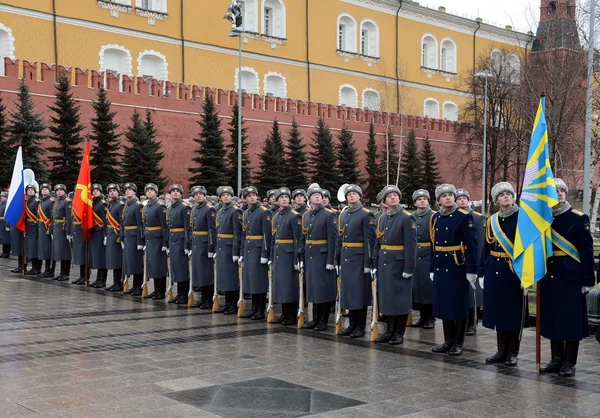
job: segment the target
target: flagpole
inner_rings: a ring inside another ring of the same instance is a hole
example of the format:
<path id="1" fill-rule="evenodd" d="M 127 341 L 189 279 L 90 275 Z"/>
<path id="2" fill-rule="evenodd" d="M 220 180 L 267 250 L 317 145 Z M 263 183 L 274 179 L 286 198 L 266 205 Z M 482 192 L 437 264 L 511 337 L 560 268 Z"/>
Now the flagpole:
<path id="1" fill-rule="evenodd" d="M 85 287 L 88 287 L 89 281 L 89 273 L 88 254 L 89 240 L 85 242 L 85 260 L 84 264 L 85 270 Z"/>
<path id="2" fill-rule="evenodd" d="M 541 361 L 541 315 L 540 317 L 541 311 L 541 288 L 539 280 L 536 285 L 536 370 L 538 375 L 540 375 Z"/>
<path id="3" fill-rule="evenodd" d="M 22 260 L 21 264 L 22 272 L 22 276 L 24 279 L 27 264 L 26 253 L 26 244 L 25 239 L 26 239 L 25 235 L 21 230 L 22 239 L 22 243 L 21 247 L 22 251 Z"/>

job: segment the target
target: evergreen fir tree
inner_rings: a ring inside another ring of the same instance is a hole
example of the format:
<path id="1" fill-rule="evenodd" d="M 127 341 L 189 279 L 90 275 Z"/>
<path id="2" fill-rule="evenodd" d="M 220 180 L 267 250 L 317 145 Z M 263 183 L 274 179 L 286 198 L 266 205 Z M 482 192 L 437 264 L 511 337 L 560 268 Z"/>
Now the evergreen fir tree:
<path id="1" fill-rule="evenodd" d="M 320 187 L 327 190 L 334 196 L 340 184 L 338 174 L 336 169 L 337 164 L 332 135 L 328 127 L 323 119 L 319 118 L 318 124 L 313 134 L 313 142 L 311 145 L 313 151 L 309 153 L 309 160 L 311 179 L 311 183 L 318 183 Z"/>
<path id="2" fill-rule="evenodd" d="M 79 108 L 76 104 L 68 81 L 66 77 L 61 75 L 55 88 L 55 97 L 54 106 L 48 106 L 55 114 L 50 117 L 52 123 L 49 128 L 52 134 L 51 137 L 55 145 L 49 147 L 48 151 L 55 153 L 48 158 L 53 164 L 50 174 L 50 178 L 54 184 L 64 184 L 70 187 L 76 184 L 77 182 L 82 156 L 82 150 L 80 145 L 83 139 L 80 134 L 84 128 L 80 123 L 80 119 Z"/>
<path id="3" fill-rule="evenodd" d="M 304 150 L 305 146 L 300 135 L 299 126 L 294 118 L 292 122 L 292 128 L 289 134 L 285 153 L 286 155 L 286 162 L 283 168 L 285 173 L 284 176 L 286 179 L 286 185 L 292 192 L 297 189 L 305 189 L 309 186 L 308 172 L 308 164 L 306 152 Z"/>
<path id="4" fill-rule="evenodd" d="M 160 166 L 165 155 L 162 151 L 162 144 L 156 137 L 156 130 L 152 118 L 152 112 L 147 108 L 145 117 L 144 126 L 146 130 L 148 139 L 148 144 L 147 161 L 151 161 L 151 164 L 147 167 L 146 172 L 148 173 L 148 177 L 154 179 L 150 181 L 154 183 L 158 186 L 159 190 L 163 190 L 167 185 L 168 179 L 163 174 L 163 168 Z"/>
<path id="5" fill-rule="evenodd" d="M 356 149 L 352 131 L 344 124 L 338 136 L 339 142 L 337 146 L 337 161 L 338 175 L 340 176 L 340 180 L 344 183 L 360 185 L 364 182 L 360 179 L 359 163 Z"/>
<path id="6" fill-rule="evenodd" d="M 121 136 L 114 131 L 119 127 L 114 121 L 115 112 L 110 111 L 110 102 L 108 101 L 106 91 L 102 88 L 100 88 L 97 95 L 97 100 L 91 104 L 95 112 L 95 116 L 91 120 L 91 133 L 88 140 L 93 141 L 91 153 L 91 164 L 92 168 L 91 173 L 92 182 L 104 185 L 115 182 L 121 182 L 121 177 L 119 145 L 119 137 Z M 130 179 L 122 179 L 127 182 Z"/>
<path id="7" fill-rule="evenodd" d="M 398 168 L 399 162 L 399 153 L 395 138 L 393 133 L 390 128 L 386 136 L 386 149 L 384 149 L 382 153 L 383 157 L 381 163 L 381 170 L 384 184 L 397 185 Z"/>
<path id="8" fill-rule="evenodd" d="M 416 136 L 414 130 L 411 130 L 408 136 L 406 145 L 401 159 L 400 168 L 399 188 L 402 190 L 402 202 L 406 204 L 412 204 L 412 196 L 413 192 L 420 188 L 422 184 L 421 178 L 422 174 L 422 166 L 417 147 Z"/>
<path id="9" fill-rule="evenodd" d="M 200 145 L 195 152 L 196 156 L 191 160 L 197 165 L 187 170 L 192 174 L 189 179 L 190 183 L 196 185 L 203 185 L 209 193 L 215 193 L 218 186 L 228 185 L 227 181 L 225 161 L 226 151 L 224 147 L 224 142 L 223 133 L 220 126 L 220 121 L 214 100 L 211 96 L 207 96 L 203 103 L 203 114 L 200 121 L 198 122 L 201 128 L 200 137 L 192 139 Z M 229 185 L 235 187 L 235 185 Z"/>
<path id="10" fill-rule="evenodd" d="M 44 133 L 46 127 L 43 122 L 41 115 L 34 113 L 34 104 L 27 85 L 23 78 L 19 86 L 15 111 L 11 113 L 11 119 L 9 127 L 9 147 L 13 148 L 11 152 L 13 159 L 18 147 L 22 145 L 23 163 L 24 168 L 29 168 L 33 171 L 37 179 L 46 179 L 48 174 L 46 168 L 45 161 L 42 157 L 44 151 L 40 143 L 48 136 Z"/>
<path id="11" fill-rule="evenodd" d="M 229 130 L 231 137 L 231 141 L 227 146 L 229 150 L 227 158 L 228 164 L 227 172 L 228 184 L 235 188 L 237 187 L 238 173 L 238 120 L 239 110 L 237 105 L 234 105 Z M 251 164 L 250 158 L 247 153 L 247 149 L 249 145 L 247 134 L 246 136 L 247 129 L 244 125 L 245 121 L 242 116 L 242 136 L 241 140 L 242 144 L 242 187 L 246 186 L 251 182 L 249 168 Z"/>
<path id="12" fill-rule="evenodd" d="M 367 186 L 365 190 L 365 200 L 371 203 L 376 203 L 377 195 L 384 186 L 383 176 L 380 165 L 378 161 L 378 149 L 376 141 L 375 125 L 371 122 L 369 129 L 369 136 L 365 153 L 365 165 L 367 176 Z"/>
<path id="13" fill-rule="evenodd" d="M 2 96 L 0 96 L 0 148 L 2 151 L 0 154 L 0 190 L 8 189 L 10 185 L 14 161 L 14 156 L 13 149 L 11 149 L 9 145 L 8 130 L 6 114 L 6 108 L 3 102 Z"/>
<path id="14" fill-rule="evenodd" d="M 439 163 L 436 158 L 429 139 L 428 134 L 425 138 L 423 147 L 420 153 L 420 158 L 423 168 L 422 170 L 421 187 L 429 191 L 431 197 L 434 198 L 435 194 L 435 189 L 442 181 L 439 172 Z"/>
<path id="15" fill-rule="evenodd" d="M 259 171 L 256 176 L 255 180 L 257 189 L 261 195 L 265 196 L 268 190 L 277 188 L 286 184 L 286 179 L 281 169 L 284 159 L 284 144 L 279 129 L 278 122 L 276 119 L 273 123 L 272 129 L 264 144 L 262 153 L 259 156 Z"/>

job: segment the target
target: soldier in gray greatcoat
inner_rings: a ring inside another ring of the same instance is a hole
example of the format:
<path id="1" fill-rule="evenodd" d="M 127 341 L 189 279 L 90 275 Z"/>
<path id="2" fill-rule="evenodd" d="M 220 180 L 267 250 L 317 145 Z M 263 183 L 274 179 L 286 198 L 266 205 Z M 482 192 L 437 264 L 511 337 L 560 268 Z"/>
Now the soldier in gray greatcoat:
<path id="1" fill-rule="evenodd" d="M 123 291 L 123 283 L 122 278 L 123 274 L 123 249 L 121 245 L 121 218 L 124 206 L 119 197 L 120 189 L 117 184 L 112 183 L 107 186 L 108 200 L 108 205 L 106 213 L 106 220 L 104 232 L 105 236 L 105 245 L 106 265 L 107 269 L 113 270 L 113 285 L 105 290 L 119 292 Z"/>
<path id="2" fill-rule="evenodd" d="M 69 281 L 71 262 L 71 251 L 69 239 L 71 235 L 71 221 L 72 213 L 71 200 L 66 195 L 66 186 L 63 184 L 57 184 L 54 188 L 56 195 L 56 199 L 54 203 L 52 214 L 52 261 L 60 261 L 60 275 L 54 278 L 54 280 L 61 281 Z"/>
<path id="3" fill-rule="evenodd" d="M 128 291 L 123 292 L 132 296 L 141 296 L 142 292 L 143 276 L 144 269 L 143 260 L 143 246 L 144 246 L 142 213 L 143 206 L 136 195 L 137 191 L 137 186 L 133 183 L 125 183 L 124 189 L 126 200 L 122 213 L 120 230 L 121 244 L 123 251 L 123 274 L 126 276 L 133 275 L 133 285 Z"/>
<path id="4" fill-rule="evenodd" d="M 6 223 L 9 228 L 9 232 L 11 240 L 11 246 L 12 254 L 18 258 L 18 264 L 16 268 L 10 270 L 10 272 L 15 273 L 23 273 L 23 246 L 22 248 L 24 238 L 23 236 L 23 232 L 15 226 L 11 224 Z"/>
<path id="5" fill-rule="evenodd" d="M 465 210 L 471 213 L 474 219 L 477 233 L 478 245 L 477 254 L 479 259 L 483 253 L 485 241 L 485 231 L 487 218 L 483 215 L 473 210 L 470 204 L 470 196 L 469 191 L 463 188 L 459 188 L 457 191 L 456 203 L 459 209 Z M 470 295 L 469 308 L 469 317 L 467 325 L 466 335 L 471 336 L 475 335 L 477 330 L 478 316 L 479 318 L 478 312 L 481 308 L 483 303 L 483 290 L 477 280 L 474 295 Z"/>
<path id="6" fill-rule="evenodd" d="M 216 270 L 217 290 L 225 292 L 225 304 L 215 311 L 215 313 L 223 313 L 228 315 L 237 313 L 236 301 L 239 290 L 239 280 L 238 265 L 241 248 L 242 224 L 242 212 L 237 206 L 232 204 L 233 190 L 230 186 L 220 186 L 217 190 L 217 194 L 221 202 L 221 206 L 216 215 L 217 219 L 216 224 L 217 233 L 216 262 Z"/>
<path id="7" fill-rule="evenodd" d="M 183 201 L 183 187 L 177 183 L 169 187 L 169 192 L 174 201 L 167 210 L 168 240 L 168 254 L 170 261 L 170 266 L 171 280 L 177 284 L 177 296 L 169 303 L 183 304 L 187 304 L 190 283 L 189 260 L 188 256 L 189 250 L 190 223 L 191 211 L 191 206 Z"/>
<path id="8" fill-rule="evenodd" d="M 10 258 L 11 247 L 10 226 L 5 222 L 4 217 L 8 195 L 8 192 L 2 192 L 0 195 L 0 243 L 2 246 L 2 253 L 0 254 L 0 258 Z"/>
<path id="9" fill-rule="evenodd" d="M 375 215 L 361 204 L 362 190 L 358 185 L 349 185 L 345 190 L 345 195 L 349 208 L 341 213 L 338 220 L 339 235 L 336 246 L 337 264 L 340 269 L 340 281 L 341 285 L 340 296 L 341 308 L 350 310 L 350 321 L 348 327 L 341 331 L 339 335 L 359 338 L 363 336 L 366 324 L 367 308 L 371 303 L 371 272 L 376 234 Z"/>
<path id="10" fill-rule="evenodd" d="M 26 251 L 26 265 L 30 260 L 33 266 L 24 274 L 36 276 L 41 273 L 41 263 L 38 252 L 38 224 L 39 220 L 38 209 L 40 200 L 36 196 L 37 191 L 34 185 L 31 184 L 26 186 L 26 196 L 25 209 L 26 227 L 27 227 L 25 239 Z"/>
<path id="11" fill-rule="evenodd" d="M 52 212 L 54 204 L 54 198 L 50 197 L 51 188 L 49 184 L 43 183 L 40 188 L 40 192 L 41 198 L 38 207 L 38 254 L 40 261 L 45 261 L 45 269 L 43 273 L 38 274 L 38 277 L 49 278 L 53 278 L 54 276 L 55 262 L 51 261 L 52 251 L 52 237 L 51 233 L 52 219 Z"/>
<path id="12" fill-rule="evenodd" d="M 323 190 L 323 203 L 325 207 L 326 208 L 332 210 L 334 209 L 330 203 L 331 197 L 331 193 L 327 190 Z"/>
<path id="13" fill-rule="evenodd" d="M 73 284 L 82 285 L 86 284 L 86 277 L 89 277 L 89 252 L 86 254 L 86 244 L 84 240 L 82 221 L 74 211 L 72 211 L 71 225 L 72 224 L 70 236 L 67 237 L 72 245 L 72 257 L 71 262 L 75 265 L 79 265 L 80 269 L 79 278 L 71 282 Z M 86 263 L 88 266 L 88 270 L 86 272 Z M 86 257 L 87 255 L 87 264 L 86 262 Z M 71 196 L 72 191 L 69 195 Z"/>
<path id="14" fill-rule="evenodd" d="M 430 279 L 429 274 L 430 259 L 431 253 L 430 220 L 433 213 L 430 206 L 430 195 L 428 191 L 424 189 L 419 189 L 414 192 L 412 196 L 413 204 L 416 209 L 413 214 L 416 224 L 418 246 L 417 255 L 417 263 L 413 278 L 413 302 L 416 308 L 420 309 L 420 316 L 418 321 L 411 325 L 413 327 L 431 329 L 435 327 L 435 319 L 433 316 L 433 283 Z"/>
<path id="15" fill-rule="evenodd" d="M 303 189 L 297 189 L 292 192 L 293 208 L 297 212 L 302 216 L 305 212 L 309 211 L 307 203 L 308 197 L 307 192 Z"/>
<path id="16" fill-rule="evenodd" d="M 160 203 L 157 197 L 158 191 L 158 186 L 153 183 L 149 183 L 144 187 L 147 200 L 142 212 L 142 216 L 144 228 L 145 252 L 146 272 L 149 279 L 154 279 L 154 291 L 143 297 L 155 300 L 161 300 L 165 298 L 166 288 L 166 279 L 168 267 L 167 262 L 168 234 L 166 216 L 167 207 Z"/>
<path id="17" fill-rule="evenodd" d="M 297 323 L 297 314 L 299 299 L 299 283 L 298 246 L 301 233 L 301 215 L 290 207 L 291 195 L 290 189 L 284 187 L 276 190 L 276 197 L 279 210 L 272 220 L 272 233 L 271 252 L 269 264 L 272 270 L 272 280 L 273 302 L 282 305 L 282 315 L 271 322 L 285 325 L 292 325 Z"/>
<path id="18" fill-rule="evenodd" d="M 264 205 L 272 212 L 273 215 L 278 209 L 277 202 L 275 196 L 276 189 L 272 189 L 268 191 L 266 196 L 268 205 Z"/>
<path id="19" fill-rule="evenodd" d="M 211 309 L 214 284 L 214 258 L 215 248 L 217 241 L 216 218 L 216 209 L 206 200 L 207 190 L 202 186 L 193 186 L 190 193 L 196 202 L 192 209 L 191 218 L 191 233 L 189 246 L 191 255 L 193 285 L 199 287 L 201 296 L 199 301 L 193 305 L 202 309 Z"/>
<path id="20" fill-rule="evenodd" d="M 242 228 L 242 249 L 240 263 L 242 267 L 243 287 L 244 293 L 252 295 L 252 309 L 240 317 L 244 318 L 250 318 L 254 320 L 261 320 L 265 318 L 266 295 L 268 288 L 268 265 L 272 235 L 272 227 L 271 222 L 273 214 L 260 202 L 257 189 L 253 186 L 245 188 L 246 200 L 249 206 L 243 215 Z"/>
<path id="21" fill-rule="evenodd" d="M 377 343 L 388 343 L 392 345 L 402 344 L 408 316 L 412 309 L 412 277 L 415 271 L 417 254 L 417 233 L 416 222 L 413 216 L 400 206 L 401 192 L 397 186 L 386 186 L 382 192 L 382 199 L 388 208 L 385 213 L 378 218 L 376 231 L 377 237 L 374 258 L 374 274 L 377 278 L 378 299 L 380 312 L 387 316 L 387 329 L 385 333 L 374 341 Z"/>
<path id="22" fill-rule="evenodd" d="M 107 275 L 108 271 L 106 267 L 106 254 L 104 242 L 104 233 L 106 221 L 107 203 L 104 199 L 102 194 L 103 190 L 101 184 L 92 184 L 92 203 L 94 214 L 94 227 L 90 230 L 90 234 L 88 244 L 88 255 L 89 269 L 97 270 L 97 279 L 88 286 L 98 288 L 102 288 L 106 287 Z"/>

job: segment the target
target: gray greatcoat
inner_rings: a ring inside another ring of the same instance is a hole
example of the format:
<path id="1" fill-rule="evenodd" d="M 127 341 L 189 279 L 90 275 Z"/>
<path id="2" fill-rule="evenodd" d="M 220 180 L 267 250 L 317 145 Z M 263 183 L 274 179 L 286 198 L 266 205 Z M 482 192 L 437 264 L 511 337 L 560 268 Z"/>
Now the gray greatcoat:
<path id="1" fill-rule="evenodd" d="M 83 234 L 83 230 L 81 222 L 76 221 L 73 216 L 72 223 L 72 264 L 77 265 L 84 265 L 86 256 L 85 243 Z M 88 261 L 89 259 L 89 253 L 88 255 Z"/>
<path id="2" fill-rule="evenodd" d="M 117 198 L 108 202 L 107 217 L 104 233 L 107 240 L 105 248 L 106 262 L 107 269 L 121 269 L 123 264 L 123 250 L 121 246 L 121 240 L 120 236 L 121 232 L 120 224 L 122 220 L 122 215 L 124 204 Z"/>
<path id="3" fill-rule="evenodd" d="M 190 247 L 192 250 L 192 271 L 193 285 L 202 287 L 214 285 L 214 274 L 213 270 L 214 264 L 214 260 L 209 257 L 209 253 L 214 254 L 217 241 L 216 218 L 216 209 L 209 203 L 204 201 L 192 207 L 191 221 L 191 240 Z"/>
<path id="4" fill-rule="evenodd" d="M 374 214 L 359 204 L 354 208 L 349 208 L 341 213 L 338 221 L 339 235 L 336 248 L 340 270 L 341 289 L 340 294 L 341 307 L 350 310 L 362 309 L 371 304 L 371 273 L 364 273 L 364 269 L 372 267 L 372 260 L 376 238 L 376 228 Z"/>
<path id="5" fill-rule="evenodd" d="M 429 271 L 431 251 L 430 221 L 433 212 L 429 207 L 426 212 L 420 215 L 418 210 L 413 213 L 416 225 L 418 246 L 416 268 L 412 279 L 413 289 L 413 302 L 416 304 L 431 305 L 433 302 L 433 281 L 431 281 Z"/>
<path id="6" fill-rule="evenodd" d="M 242 269 L 243 273 L 243 292 L 247 294 L 255 294 L 266 293 L 268 289 L 268 267 L 266 263 L 261 264 L 261 258 L 268 259 L 270 255 L 270 248 L 272 237 L 271 221 L 273 214 L 262 203 L 258 203 L 249 207 L 244 213 L 243 220 L 242 245 L 243 265 Z"/>
<path id="7" fill-rule="evenodd" d="M 52 255 L 52 237 L 51 233 L 53 205 L 55 200 L 48 195 L 40 200 L 38 208 L 39 221 L 38 224 L 38 258 L 41 260 L 50 260 Z"/>
<path id="8" fill-rule="evenodd" d="M 123 252 L 123 273 L 127 276 L 132 275 L 143 274 L 144 267 L 143 264 L 143 250 L 138 250 L 137 248 L 144 245 L 143 233 L 142 212 L 143 206 L 136 196 L 135 198 L 128 200 L 124 206 L 121 219 L 121 238 L 124 245 Z"/>
<path id="9" fill-rule="evenodd" d="M 39 199 L 34 196 L 27 198 L 26 205 L 27 205 L 26 216 L 26 250 L 27 260 L 38 259 L 38 221 L 39 223 L 38 213 Z"/>
<path id="10" fill-rule="evenodd" d="M 71 249 L 67 237 L 71 235 L 72 226 L 71 219 L 72 215 L 71 210 L 72 201 L 68 198 L 64 196 L 62 197 L 57 197 L 54 203 L 52 214 L 52 261 L 58 261 L 71 260 Z"/>
<path id="11" fill-rule="evenodd" d="M 8 224 L 9 225 L 11 241 L 11 251 L 14 256 L 22 256 L 23 254 L 22 243 L 23 245 L 23 235 L 22 231 L 17 228 L 14 225 Z"/>
<path id="12" fill-rule="evenodd" d="M 180 200 L 175 200 L 167 209 L 168 237 L 168 241 L 171 276 L 172 282 L 182 282 L 189 281 L 189 259 L 185 252 L 189 248 L 188 239 L 190 235 L 190 228 L 191 206 Z"/>
<path id="13" fill-rule="evenodd" d="M 413 274 L 416 266 L 417 250 L 416 220 L 411 214 L 403 210 L 395 211 L 391 210 L 379 216 L 377 228 L 377 239 L 375 249 L 375 257 L 377 268 L 377 276 L 379 311 L 387 315 L 408 315 L 412 309 L 412 277 L 404 278 L 402 273 Z"/>
<path id="14" fill-rule="evenodd" d="M 7 201 L 0 201 L 0 245 L 7 245 L 11 244 L 10 229 L 9 225 L 5 222 L 4 218 L 6 206 Z M 8 231 L 6 230 L 7 226 L 9 229 Z"/>
<path id="15" fill-rule="evenodd" d="M 216 260 L 217 266 L 217 289 L 220 291 L 233 291 L 239 289 L 239 282 L 238 263 L 232 261 L 234 256 L 239 256 L 241 249 L 242 223 L 242 213 L 238 206 L 229 204 L 228 206 L 222 206 L 217 213 L 217 220 L 216 224 L 217 234 L 217 256 Z"/>
<path id="16" fill-rule="evenodd" d="M 106 269 L 106 253 L 104 245 L 104 232 L 106 221 L 107 202 L 103 198 L 99 197 L 97 198 L 93 198 L 94 222 L 94 227 L 90 232 L 88 251 L 89 257 L 89 269 Z"/>
<path id="17" fill-rule="evenodd" d="M 166 215 L 167 207 L 160 203 L 157 198 L 148 200 L 142 211 L 143 215 L 144 233 L 146 257 L 146 268 L 147 274 L 150 279 L 166 277 L 168 268 L 166 251 L 162 251 L 163 246 L 168 248 L 168 235 Z"/>
<path id="18" fill-rule="evenodd" d="M 485 234 L 486 224 L 487 218 L 478 212 L 474 212 L 471 208 L 470 212 L 472 213 L 475 223 L 477 235 L 478 243 L 477 258 L 478 256 L 478 266 L 480 262 L 480 258 L 484 256 L 483 255 L 485 244 Z M 483 290 L 480 285 L 478 279 L 476 282 L 475 296 L 476 298 L 477 307 L 481 307 L 483 304 Z M 469 307 L 473 308 L 475 302 L 472 295 L 471 295 L 469 303 Z"/>
<path id="19" fill-rule="evenodd" d="M 324 207 L 320 207 L 306 212 L 302 217 L 302 233 L 298 251 L 304 263 L 304 280 L 306 284 L 306 298 L 308 303 L 326 303 L 335 301 L 337 293 L 336 274 L 335 270 L 327 270 L 326 265 L 335 265 L 336 243 L 338 233 L 337 224 L 338 216 L 334 211 Z"/>
<path id="20" fill-rule="evenodd" d="M 272 275 L 273 291 L 273 301 L 276 303 L 290 303 L 299 301 L 299 281 L 298 272 L 294 267 L 297 263 L 298 246 L 301 234 L 301 215 L 289 207 L 284 209 L 280 209 L 273 217 L 272 222 L 272 228 L 273 234 L 271 246 Z"/>

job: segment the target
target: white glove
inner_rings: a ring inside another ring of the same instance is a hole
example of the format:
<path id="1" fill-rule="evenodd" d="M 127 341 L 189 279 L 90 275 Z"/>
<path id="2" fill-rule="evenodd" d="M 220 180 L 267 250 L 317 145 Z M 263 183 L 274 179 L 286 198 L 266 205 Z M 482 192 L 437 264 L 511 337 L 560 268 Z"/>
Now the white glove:
<path id="1" fill-rule="evenodd" d="M 378 270 L 377 268 L 373 268 L 375 269 L 371 269 L 370 272 L 372 276 L 376 275 L 376 274 Z"/>
<path id="2" fill-rule="evenodd" d="M 300 269 L 299 263 L 295 263 L 297 264 L 294 264 L 294 269 L 295 271 L 299 271 Z"/>
<path id="3" fill-rule="evenodd" d="M 340 267 L 337 265 L 334 266 L 334 267 L 336 271 L 336 273 L 339 277 L 340 273 Z"/>
<path id="4" fill-rule="evenodd" d="M 145 251 L 146 251 L 146 245 L 144 245 L 142 250 Z"/>
<path id="5" fill-rule="evenodd" d="M 261 264 L 267 264 L 269 260 L 267 259 L 269 258 L 261 258 L 260 261 Z"/>
<path id="6" fill-rule="evenodd" d="M 166 253 L 168 257 L 170 252 L 170 251 L 168 247 L 167 246 Z"/>
<path id="7" fill-rule="evenodd" d="M 106 246 L 107 242 L 107 237 L 104 237 L 103 241 L 103 245 Z"/>
<path id="8" fill-rule="evenodd" d="M 479 284 L 482 290 L 484 289 L 484 277 L 479 277 Z"/>
<path id="9" fill-rule="evenodd" d="M 140 245 L 137 245 L 137 249 L 138 251 L 142 251 L 144 250 L 144 246 Z"/>
<path id="10" fill-rule="evenodd" d="M 330 271 L 335 269 L 334 265 L 328 264 L 326 266 L 326 270 Z"/>
<path id="11" fill-rule="evenodd" d="M 184 249 L 184 253 L 187 257 L 189 254 L 189 250 L 188 249 Z"/>
<path id="12" fill-rule="evenodd" d="M 242 256 L 243 257 L 236 256 L 232 256 L 232 261 L 235 262 L 241 262 L 240 258 L 241 259 L 244 257 Z"/>
<path id="13" fill-rule="evenodd" d="M 121 246 L 123 250 L 125 248 L 124 243 L 125 242 L 121 242 Z"/>
<path id="14" fill-rule="evenodd" d="M 269 260 L 267 264 L 269 265 L 267 266 L 271 266 L 273 262 L 270 260 Z"/>
<path id="15" fill-rule="evenodd" d="M 582 293 L 585 294 L 589 293 L 593 288 L 594 287 L 590 287 L 584 286 L 582 288 Z"/>
<path id="16" fill-rule="evenodd" d="M 433 283 L 434 279 L 434 273 L 430 273 L 429 277 L 430 275 L 430 279 Z"/>
<path id="17" fill-rule="evenodd" d="M 167 252 L 167 250 L 168 250 L 166 246 L 163 246 L 161 249 L 162 252 Z"/>
<path id="18" fill-rule="evenodd" d="M 192 250 L 188 250 L 188 256 L 191 260 L 192 254 Z"/>
<path id="19" fill-rule="evenodd" d="M 214 261 L 215 259 L 216 261 L 217 256 L 216 252 L 212 257 Z"/>
<path id="20" fill-rule="evenodd" d="M 476 288 L 475 284 L 477 280 L 477 275 L 472 273 L 467 273 L 466 276 L 466 278 L 469 282 L 472 288 L 474 289 Z"/>
<path id="21" fill-rule="evenodd" d="M 370 274 L 371 270 L 370 268 L 364 268 L 363 270 L 364 274 Z"/>
<path id="22" fill-rule="evenodd" d="M 5 231 L 8 232 L 10 232 L 10 227 L 5 227 Z"/>
<path id="23" fill-rule="evenodd" d="M 523 295 L 526 296 L 527 296 L 528 292 L 529 289 L 527 288 L 523 288 Z"/>
<path id="24" fill-rule="evenodd" d="M 67 235 L 66 237 L 69 242 L 73 241 L 72 240 L 72 236 L 71 235 Z"/>
<path id="25" fill-rule="evenodd" d="M 412 277 L 414 275 L 412 274 L 411 274 L 403 272 L 402 275 L 403 278 L 407 279 Z"/>
<path id="26" fill-rule="evenodd" d="M 215 254 L 210 252 L 208 254 L 208 258 L 210 259 L 214 258 Z"/>

